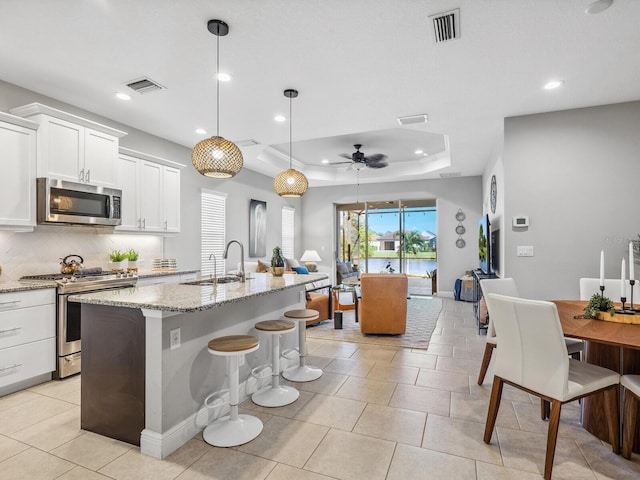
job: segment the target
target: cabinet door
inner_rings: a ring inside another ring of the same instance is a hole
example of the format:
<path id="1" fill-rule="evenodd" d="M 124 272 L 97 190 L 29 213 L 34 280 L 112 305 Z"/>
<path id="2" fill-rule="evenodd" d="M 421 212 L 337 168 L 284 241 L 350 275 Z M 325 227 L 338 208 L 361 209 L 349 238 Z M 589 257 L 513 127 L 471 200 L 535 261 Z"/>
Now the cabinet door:
<path id="1" fill-rule="evenodd" d="M 43 139 L 40 145 L 42 150 L 38 170 L 38 176 L 47 176 L 75 182 L 84 181 L 84 157 L 84 128 L 75 124 L 54 118 L 47 118 L 43 123 L 39 136 Z"/>
<path id="2" fill-rule="evenodd" d="M 163 169 L 163 192 L 164 228 L 165 232 L 174 232 L 176 233 L 180 231 L 180 171 L 174 168 L 165 166 Z"/>
<path id="3" fill-rule="evenodd" d="M 162 212 L 162 166 L 155 163 L 144 161 L 140 161 L 140 180 L 139 184 L 140 200 L 140 216 L 142 224 L 142 230 L 151 232 L 164 230 L 163 226 L 164 216 Z"/>
<path id="4" fill-rule="evenodd" d="M 0 121 L 0 152 L 2 152 L 3 170 L 0 176 L 0 192 L 2 192 L 2 201 L 0 201 L 0 226 L 34 227 L 35 223 L 35 181 L 36 151 L 36 131 Z"/>
<path id="5" fill-rule="evenodd" d="M 92 184 L 111 187 L 115 185 L 115 167 L 118 154 L 118 139 L 110 135 L 87 128 L 85 128 L 84 157 L 85 181 Z"/>
<path id="6" fill-rule="evenodd" d="M 139 163 L 137 159 L 120 155 L 117 162 L 117 186 L 122 190 L 121 207 L 122 224 L 115 228 L 120 231 L 137 231 L 141 228 L 140 219 L 138 187 L 139 181 Z"/>

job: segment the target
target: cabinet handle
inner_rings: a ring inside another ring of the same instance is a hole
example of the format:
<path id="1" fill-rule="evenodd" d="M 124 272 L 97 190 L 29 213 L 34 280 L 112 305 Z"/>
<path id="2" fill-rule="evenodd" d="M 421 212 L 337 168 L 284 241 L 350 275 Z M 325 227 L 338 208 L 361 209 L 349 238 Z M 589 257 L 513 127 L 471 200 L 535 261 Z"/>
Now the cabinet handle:
<path id="1" fill-rule="evenodd" d="M 3 329 L 5 330 L 0 330 L 0 335 L 3 334 L 15 331 L 18 331 L 22 329 L 22 327 L 13 327 L 15 328 Z"/>
<path id="2" fill-rule="evenodd" d="M 143 218 L 142 221 L 142 229 L 145 230 L 146 230 L 146 218 Z"/>
<path id="3" fill-rule="evenodd" d="M 90 183 L 90 170 L 87 170 L 86 173 L 85 179 L 86 183 Z"/>
<path id="4" fill-rule="evenodd" d="M 4 367 L 0 368 L 0 372 L 1 372 L 12 369 L 22 366 L 22 364 L 14 364 Z"/>
<path id="5" fill-rule="evenodd" d="M 84 183 L 85 179 L 84 167 L 79 173 L 79 181 Z"/>
<path id="6" fill-rule="evenodd" d="M 166 219 L 164 222 L 164 230 L 168 230 L 168 222 Z"/>

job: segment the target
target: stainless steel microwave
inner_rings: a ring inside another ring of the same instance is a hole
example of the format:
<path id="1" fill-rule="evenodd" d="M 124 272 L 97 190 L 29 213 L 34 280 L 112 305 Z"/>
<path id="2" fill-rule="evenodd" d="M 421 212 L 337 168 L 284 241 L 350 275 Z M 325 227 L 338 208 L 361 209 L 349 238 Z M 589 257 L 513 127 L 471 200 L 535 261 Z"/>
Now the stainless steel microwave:
<path id="1" fill-rule="evenodd" d="M 37 224 L 76 224 L 94 226 L 117 226 L 121 224 L 121 205 L 122 191 L 117 189 L 47 178 L 37 178 Z"/>

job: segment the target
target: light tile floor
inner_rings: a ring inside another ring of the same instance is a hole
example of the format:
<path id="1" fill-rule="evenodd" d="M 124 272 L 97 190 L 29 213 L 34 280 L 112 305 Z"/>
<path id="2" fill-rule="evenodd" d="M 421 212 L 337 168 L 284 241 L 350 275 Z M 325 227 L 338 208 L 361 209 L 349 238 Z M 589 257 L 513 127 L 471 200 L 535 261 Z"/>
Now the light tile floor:
<path id="1" fill-rule="evenodd" d="M 44 384 L 0 399 L 0 480 L 145 480 L 263 479 L 272 480 L 370 479 L 403 480 L 409 478 L 432 479 L 541 479 L 544 457 L 547 424 L 540 420 L 538 399 L 506 386 L 492 442 L 489 446 L 482 441 L 491 381 L 491 370 L 483 386 L 475 385 L 485 338 L 477 335 L 470 304 L 446 300 L 428 350 L 397 349 L 331 341 L 309 340 L 311 359 L 326 366 L 324 376 L 313 382 L 296 384 L 301 391 L 300 400 L 289 406 L 272 409 L 254 406 L 249 400 L 241 408 L 263 419 L 265 431 L 255 440 L 237 448 L 214 448 L 203 442 L 199 434 L 163 461 L 142 455 L 136 447 L 80 430 L 80 377 Z M 555 479 L 640 479 L 640 455 L 628 461 L 612 453 L 610 447 L 580 428 L 578 406 L 564 407 L 553 474 Z"/>

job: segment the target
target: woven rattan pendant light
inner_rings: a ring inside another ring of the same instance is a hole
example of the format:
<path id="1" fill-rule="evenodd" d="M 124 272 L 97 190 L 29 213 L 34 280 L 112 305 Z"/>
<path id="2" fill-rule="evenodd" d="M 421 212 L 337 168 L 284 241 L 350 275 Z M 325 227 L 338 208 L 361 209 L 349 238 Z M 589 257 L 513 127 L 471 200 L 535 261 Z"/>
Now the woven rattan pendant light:
<path id="1" fill-rule="evenodd" d="M 292 98 L 298 97 L 298 91 L 293 89 L 288 89 L 284 91 L 285 97 L 289 98 L 289 128 L 289 169 L 280 172 L 274 179 L 274 189 L 277 194 L 282 197 L 300 197 L 307 191 L 308 185 L 308 181 L 304 174 L 292 168 L 292 119 L 291 112 Z"/>
<path id="2" fill-rule="evenodd" d="M 219 178 L 229 178 L 234 176 L 242 169 L 243 163 L 243 157 L 241 151 L 234 143 L 219 136 L 219 112 L 220 108 L 219 77 L 219 38 L 228 34 L 229 30 L 229 26 L 224 22 L 220 20 L 209 20 L 207 25 L 208 31 L 217 36 L 216 48 L 217 52 L 216 57 L 216 112 L 217 114 L 216 135 L 198 142 L 192 152 L 192 162 L 197 171 L 203 175 L 208 177 Z"/>

